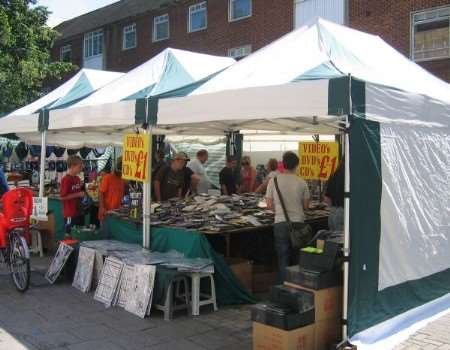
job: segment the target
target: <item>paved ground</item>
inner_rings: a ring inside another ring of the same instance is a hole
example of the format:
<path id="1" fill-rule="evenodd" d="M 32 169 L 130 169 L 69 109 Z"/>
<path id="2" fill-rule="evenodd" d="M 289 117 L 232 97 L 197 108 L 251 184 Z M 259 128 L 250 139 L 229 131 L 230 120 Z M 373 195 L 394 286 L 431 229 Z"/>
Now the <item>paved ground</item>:
<path id="1" fill-rule="evenodd" d="M 200 316 L 193 318 L 181 313 L 177 314 L 172 322 L 165 322 L 160 311 L 152 311 L 151 317 L 143 320 L 119 308 L 105 309 L 103 305 L 93 300 L 93 294 L 84 294 L 75 289 L 69 284 L 61 283 L 51 286 L 43 279 L 43 274 L 49 264 L 48 259 L 33 259 L 33 265 L 36 271 L 32 274 L 32 286 L 24 295 L 16 292 L 7 274 L 0 267 L 0 350 L 126 350 L 149 349 L 180 350 L 207 349 L 248 350 L 252 348 L 250 313 L 247 306 L 222 308 L 216 313 L 205 309 Z M 450 314 L 428 325 L 395 349 L 397 350 L 450 350 Z"/>
<path id="2" fill-rule="evenodd" d="M 450 350 L 450 315 L 446 315 L 435 321 L 431 323 L 408 339 L 408 340 L 396 348 L 396 350 L 443 350 Z"/>
<path id="3" fill-rule="evenodd" d="M 193 318 L 178 313 L 172 322 L 164 322 L 161 311 L 154 311 L 150 318 L 143 320 L 119 308 L 105 309 L 103 305 L 93 300 L 93 294 L 84 294 L 67 284 L 58 284 L 51 287 L 43 278 L 41 272 L 48 262 L 43 260 L 37 262 L 33 260 L 33 266 L 43 266 L 32 274 L 32 286 L 24 295 L 16 292 L 4 270 L 0 270 L 0 350 L 106 350 L 163 349 L 167 350 L 216 349 L 251 350 L 251 326 L 250 315 L 247 307 L 222 308 L 216 313 L 207 310 L 197 317 Z"/>

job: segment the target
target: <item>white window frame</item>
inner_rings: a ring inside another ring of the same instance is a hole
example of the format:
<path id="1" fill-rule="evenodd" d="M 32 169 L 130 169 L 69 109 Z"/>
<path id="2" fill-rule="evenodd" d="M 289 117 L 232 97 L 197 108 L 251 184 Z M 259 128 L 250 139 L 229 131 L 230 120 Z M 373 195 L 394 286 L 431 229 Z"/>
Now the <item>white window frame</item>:
<path id="1" fill-rule="evenodd" d="M 207 29 L 208 25 L 208 18 L 207 20 L 208 14 L 207 7 L 207 3 L 208 2 L 205 1 L 189 6 L 188 17 L 188 32 L 191 33 L 201 31 Z M 205 26 L 200 28 L 194 29 L 193 30 L 191 26 L 192 24 L 191 19 L 191 15 L 203 11 L 205 12 Z"/>
<path id="2" fill-rule="evenodd" d="M 415 28 L 417 24 L 430 23 L 434 22 L 440 19 L 436 17 L 419 21 L 414 20 L 416 16 L 422 14 L 427 15 L 425 14 L 430 14 L 444 10 L 450 10 L 450 6 L 446 5 L 446 6 L 432 8 L 413 12 L 411 12 L 410 25 L 410 56 L 413 61 L 418 62 L 423 62 L 428 61 L 439 60 L 443 59 L 450 58 L 450 54 L 446 56 L 435 57 L 429 58 L 415 58 Z M 450 31 L 450 16 L 448 17 L 449 25 L 449 33 Z M 449 47 L 450 45 L 450 38 L 449 40 Z M 445 17 L 441 17 L 444 19 L 445 21 Z"/>
<path id="3" fill-rule="evenodd" d="M 157 42 L 165 40 L 168 40 L 170 37 L 170 23 L 169 14 L 167 13 L 162 15 L 154 17 L 153 20 L 153 31 L 152 40 L 153 42 Z M 168 26 L 167 37 L 163 38 L 158 38 L 156 37 L 157 33 L 157 30 L 156 29 L 158 24 L 159 24 L 166 22 Z"/>
<path id="4" fill-rule="evenodd" d="M 227 54 L 227 56 L 236 59 L 243 58 L 251 54 L 252 52 L 252 45 L 248 44 L 250 45 L 244 45 L 228 49 Z M 244 51 L 242 55 L 232 55 L 233 51 L 238 51 L 240 50 Z"/>
<path id="5" fill-rule="evenodd" d="M 70 52 L 70 58 L 69 62 L 72 62 L 72 48 L 70 44 L 66 45 L 65 45 L 60 48 L 60 60 L 61 62 L 65 62 L 67 61 L 63 61 L 63 57 L 66 52 Z"/>
<path id="6" fill-rule="evenodd" d="M 122 50 L 127 50 L 132 49 L 137 47 L 137 35 L 136 24 L 134 23 L 123 27 L 122 38 L 123 36 L 122 45 Z M 134 45 L 135 46 L 126 47 L 126 35 L 132 33 L 134 33 L 135 38 Z"/>
<path id="7" fill-rule="evenodd" d="M 103 48 L 104 42 L 104 40 L 103 29 L 93 31 L 89 32 L 84 35 L 83 44 L 83 55 L 84 59 L 87 59 L 100 56 L 103 55 L 103 51 L 104 47 Z M 94 46 L 94 40 L 98 38 L 99 37 L 101 37 L 101 48 L 101 52 L 96 54 L 87 55 L 87 54 L 89 50 L 87 50 L 87 46 L 91 44 L 88 43 L 90 39 L 91 41 L 92 45 L 91 49 L 93 54 Z"/>
<path id="8" fill-rule="evenodd" d="M 228 0 L 228 21 L 230 22 L 234 22 L 248 18 L 252 16 L 253 8 L 253 0 L 248 0 L 250 3 L 250 11 L 249 15 L 241 17 L 235 18 L 232 17 L 232 10 L 233 6 L 232 6 L 235 1 L 238 1 L 236 0 Z"/>

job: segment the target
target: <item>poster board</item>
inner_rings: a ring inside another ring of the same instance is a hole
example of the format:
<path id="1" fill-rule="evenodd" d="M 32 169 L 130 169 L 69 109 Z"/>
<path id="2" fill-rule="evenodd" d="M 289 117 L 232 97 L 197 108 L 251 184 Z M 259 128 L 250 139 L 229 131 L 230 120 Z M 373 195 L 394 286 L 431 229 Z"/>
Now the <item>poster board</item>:
<path id="1" fill-rule="evenodd" d="M 121 261 L 115 258 L 111 257 L 107 257 L 104 262 L 102 271 L 100 279 L 94 297 L 94 299 L 101 302 L 108 307 L 112 305 L 115 298 L 115 296 L 122 272 L 125 265 Z"/>
<path id="2" fill-rule="evenodd" d="M 95 250 L 88 248 L 84 247 L 80 247 L 77 265 L 72 286 L 85 293 L 89 292 L 91 288 L 93 277 L 94 266 L 96 255 Z"/>
<path id="3" fill-rule="evenodd" d="M 45 277 L 52 285 L 56 281 L 74 248 L 64 243 L 60 243 L 60 244 L 56 253 L 46 274 Z"/>
<path id="4" fill-rule="evenodd" d="M 298 170 L 298 175 L 306 180 L 314 180 L 327 181 L 337 168 L 339 164 L 339 146 L 337 142 L 299 142 L 299 156 L 300 162 Z"/>
<path id="5" fill-rule="evenodd" d="M 122 168 L 122 178 L 133 181 L 145 182 L 149 181 L 149 165 L 151 157 L 151 144 L 149 134 L 124 134 L 123 145 Z"/>
<path id="6" fill-rule="evenodd" d="M 129 296 L 124 309 L 142 318 L 149 314 L 149 306 L 151 305 L 154 285 L 156 272 L 156 266 L 148 265 L 135 265 L 130 287 L 129 292 Z"/>

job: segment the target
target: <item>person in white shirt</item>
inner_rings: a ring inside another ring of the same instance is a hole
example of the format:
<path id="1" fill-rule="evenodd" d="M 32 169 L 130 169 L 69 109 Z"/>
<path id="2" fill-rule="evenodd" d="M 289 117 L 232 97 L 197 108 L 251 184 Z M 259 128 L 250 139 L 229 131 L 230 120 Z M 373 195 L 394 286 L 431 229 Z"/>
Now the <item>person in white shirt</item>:
<path id="1" fill-rule="evenodd" d="M 299 158 L 295 153 L 290 151 L 283 154 L 283 163 L 285 172 L 276 176 L 280 192 L 284 202 L 289 219 L 293 225 L 304 223 L 305 217 L 304 210 L 308 209 L 309 205 L 310 195 L 308 185 L 302 178 L 298 177 L 296 172 L 299 164 Z M 289 227 L 275 186 L 273 177 L 269 182 L 266 195 L 266 199 L 268 208 L 275 211 L 274 237 L 275 243 L 275 248 L 278 260 L 279 278 L 280 282 L 284 282 L 285 270 L 290 264 L 292 246 L 290 239 Z"/>
<path id="2" fill-rule="evenodd" d="M 196 186 L 193 190 L 197 193 L 208 193 L 210 186 L 210 180 L 207 175 L 204 165 L 208 160 L 208 151 L 204 149 L 197 151 L 196 159 L 190 161 L 187 165 L 193 172 L 198 178 L 198 182 Z"/>

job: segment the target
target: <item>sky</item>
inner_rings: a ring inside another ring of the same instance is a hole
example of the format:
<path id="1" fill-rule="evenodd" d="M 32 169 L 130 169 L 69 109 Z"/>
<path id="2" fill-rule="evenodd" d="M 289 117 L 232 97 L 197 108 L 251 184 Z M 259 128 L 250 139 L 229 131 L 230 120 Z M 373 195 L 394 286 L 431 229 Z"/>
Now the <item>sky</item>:
<path id="1" fill-rule="evenodd" d="M 74 1 L 60 0 L 38 0 L 38 5 L 46 6 L 52 12 L 47 23 L 49 26 L 53 27 L 60 23 L 64 21 L 78 16 L 85 13 L 90 12 L 96 9 L 110 4 L 119 1 L 117 0 L 78 0 Z"/>

